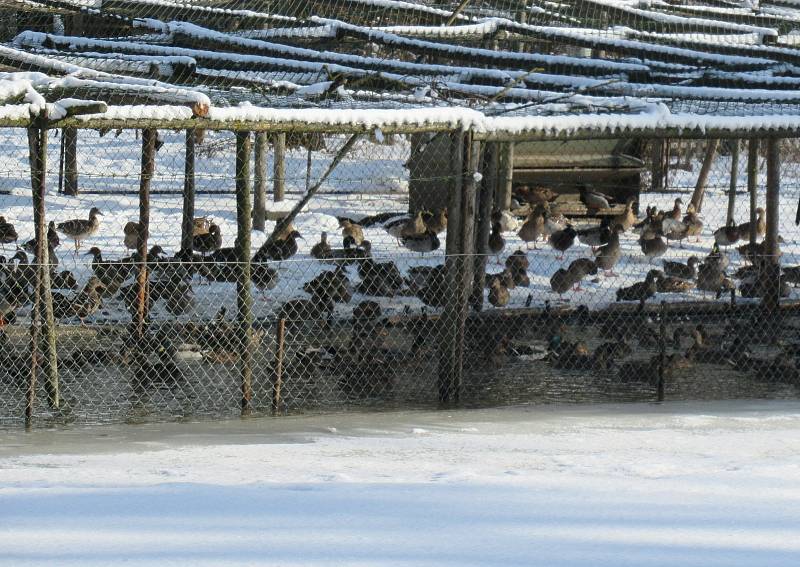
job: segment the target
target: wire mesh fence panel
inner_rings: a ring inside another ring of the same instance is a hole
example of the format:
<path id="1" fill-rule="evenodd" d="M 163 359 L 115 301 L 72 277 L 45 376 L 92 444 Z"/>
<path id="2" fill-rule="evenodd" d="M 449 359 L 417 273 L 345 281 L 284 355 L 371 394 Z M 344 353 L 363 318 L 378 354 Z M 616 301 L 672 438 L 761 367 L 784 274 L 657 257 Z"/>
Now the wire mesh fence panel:
<path id="1" fill-rule="evenodd" d="M 518 403 L 559 403 L 798 396 L 796 357 L 800 326 L 796 320 L 798 162 L 796 139 L 756 145 L 739 141 L 738 179 L 731 183 L 733 140 L 720 140 L 712 154 L 708 140 L 635 140 L 624 144 L 581 140 L 574 144 L 516 144 L 509 173 L 502 168 L 502 143 L 473 141 L 460 131 L 402 136 L 319 134 L 285 150 L 285 196 L 275 201 L 275 161 L 257 173 L 253 134 L 224 132 L 116 131 L 79 130 L 77 137 L 77 195 L 64 193 L 63 132 L 50 131 L 43 170 L 47 263 L 39 262 L 34 221 L 36 160 L 29 160 L 28 132 L 8 129 L 0 134 L 9 148 L 3 169 L 3 359 L 0 387 L 0 423 L 20 423 L 31 400 L 37 423 L 136 421 L 203 418 L 364 408 L 431 407 L 446 401 L 472 406 Z M 251 230 L 258 175 L 265 176 L 265 231 Z M 665 155 L 666 184 L 653 182 L 654 158 Z M 58 372 L 50 371 L 46 340 L 53 335 Z M 496 199 L 508 186 L 512 189 L 507 210 Z M 270 132 L 265 149 L 273 157 L 278 136 Z M 50 296 L 54 325 L 50 330 L 45 306 Z M 47 270 L 50 294 L 39 287 Z M 658 142 L 670 146 L 669 152 L 651 150 Z M 697 191 L 705 161 L 707 182 Z"/>

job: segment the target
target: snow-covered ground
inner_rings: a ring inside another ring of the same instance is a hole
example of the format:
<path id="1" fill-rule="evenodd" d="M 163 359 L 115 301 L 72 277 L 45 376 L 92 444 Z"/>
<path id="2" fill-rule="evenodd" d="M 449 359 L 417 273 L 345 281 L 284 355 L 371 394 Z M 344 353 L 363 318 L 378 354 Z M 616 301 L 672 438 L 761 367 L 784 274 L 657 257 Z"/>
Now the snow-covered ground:
<path id="1" fill-rule="evenodd" d="M 796 566 L 800 558 L 800 402 L 716 402 L 577 407 L 522 407 L 490 410 L 344 415 L 202 423 L 0 432 L 0 565 L 238 565 L 489 566 L 501 565 L 616 566 Z"/>

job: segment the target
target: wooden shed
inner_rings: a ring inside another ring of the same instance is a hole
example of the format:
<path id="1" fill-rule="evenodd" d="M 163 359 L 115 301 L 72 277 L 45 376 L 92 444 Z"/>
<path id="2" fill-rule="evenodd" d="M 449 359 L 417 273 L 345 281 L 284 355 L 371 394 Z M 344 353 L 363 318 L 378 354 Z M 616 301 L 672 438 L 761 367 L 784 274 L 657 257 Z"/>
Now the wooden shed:
<path id="1" fill-rule="evenodd" d="M 529 185 L 543 185 L 560 194 L 556 201 L 563 213 L 574 216 L 587 215 L 586 208 L 579 202 L 579 187 L 585 184 L 614 197 L 619 205 L 601 213 L 617 213 L 629 197 L 639 197 L 644 169 L 642 141 L 635 139 L 595 139 L 560 141 L 528 141 L 515 143 L 513 149 L 512 186 Z M 415 211 L 420 209 L 433 210 L 447 206 L 448 190 L 452 183 L 450 137 L 445 134 L 412 136 L 411 155 L 408 164 L 410 175 L 410 210 Z M 486 180 L 496 178 L 497 190 L 502 192 L 507 173 L 500 170 L 495 176 L 489 175 Z"/>

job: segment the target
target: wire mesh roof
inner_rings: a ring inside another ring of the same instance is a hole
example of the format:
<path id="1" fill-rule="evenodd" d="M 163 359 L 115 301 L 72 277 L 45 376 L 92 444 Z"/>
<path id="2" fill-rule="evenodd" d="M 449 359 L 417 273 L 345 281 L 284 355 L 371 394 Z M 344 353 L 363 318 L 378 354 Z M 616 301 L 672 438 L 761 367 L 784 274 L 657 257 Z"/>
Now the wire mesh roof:
<path id="1" fill-rule="evenodd" d="M 772 2 L 713 0 L 613 0 L 416 2 L 395 0 L 268 1 L 80 0 L 0 0 L 1 64 L 4 71 L 0 95 L 6 105 L 67 102 L 54 117 L 103 112 L 103 107 L 77 104 L 82 100 L 114 106 L 169 105 L 190 108 L 194 116 L 206 116 L 210 109 L 251 105 L 269 108 L 349 110 L 472 109 L 488 117 L 596 116 L 643 113 L 654 105 L 677 114 L 720 117 L 797 116 L 800 105 L 800 1 L 776 0 Z"/>

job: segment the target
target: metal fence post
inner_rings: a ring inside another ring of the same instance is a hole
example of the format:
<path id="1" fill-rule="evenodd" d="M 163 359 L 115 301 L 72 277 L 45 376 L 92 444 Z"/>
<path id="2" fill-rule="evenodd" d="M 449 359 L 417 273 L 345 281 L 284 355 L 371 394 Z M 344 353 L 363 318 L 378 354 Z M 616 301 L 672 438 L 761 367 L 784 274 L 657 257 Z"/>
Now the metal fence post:
<path id="1" fill-rule="evenodd" d="M 237 278 L 237 325 L 241 380 L 241 409 L 242 415 L 250 414 L 252 407 L 252 350 L 253 302 L 251 288 L 251 233 L 252 225 L 250 191 L 250 162 L 251 146 L 250 131 L 236 132 L 236 189 L 237 211 L 237 234 L 235 243 L 236 257 L 238 263 Z"/>

